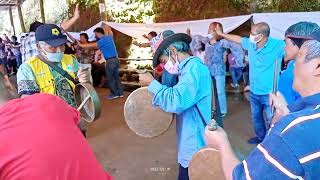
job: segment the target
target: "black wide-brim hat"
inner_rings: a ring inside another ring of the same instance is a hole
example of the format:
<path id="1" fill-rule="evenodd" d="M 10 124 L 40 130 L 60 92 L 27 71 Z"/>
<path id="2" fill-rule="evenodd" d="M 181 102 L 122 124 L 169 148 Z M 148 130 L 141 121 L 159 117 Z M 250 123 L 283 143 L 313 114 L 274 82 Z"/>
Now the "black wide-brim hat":
<path id="1" fill-rule="evenodd" d="M 162 54 L 163 51 L 167 48 L 173 43 L 175 42 L 179 42 L 181 41 L 187 43 L 188 46 L 191 43 L 192 39 L 190 36 L 184 33 L 177 33 L 172 35 L 171 35 L 167 37 L 161 42 L 156 51 L 153 57 L 153 65 L 154 67 L 158 66 L 159 63 L 160 65 L 160 61 L 159 59 Z"/>

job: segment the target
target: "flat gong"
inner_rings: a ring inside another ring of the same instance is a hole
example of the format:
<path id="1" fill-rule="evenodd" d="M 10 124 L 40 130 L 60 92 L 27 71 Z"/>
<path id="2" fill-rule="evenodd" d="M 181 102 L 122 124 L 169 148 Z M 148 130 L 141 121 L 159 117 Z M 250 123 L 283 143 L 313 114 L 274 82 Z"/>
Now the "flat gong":
<path id="1" fill-rule="evenodd" d="M 76 85 L 75 90 L 75 101 L 82 118 L 87 122 L 92 122 L 99 118 L 101 113 L 101 106 L 98 94 L 97 93 L 91 84 L 85 83 L 81 83 Z"/>
<path id="2" fill-rule="evenodd" d="M 127 99 L 124 106 L 124 112 L 125 120 L 130 129 L 138 135 L 143 137 L 150 138 L 158 136 L 165 132 L 170 126 L 173 120 L 173 114 L 165 112 L 159 108 L 152 105 L 152 100 L 153 96 L 149 91 L 148 93 L 147 87 L 142 87 L 132 92 Z"/>
<path id="3" fill-rule="evenodd" d="M 218 151 L 212 148 L 206 148 L 197 152 L 192 158 L 189 164 L 189 168 L 188 168 L 190 180 L 225 180 L 220 158 L 220 155 Z"/>

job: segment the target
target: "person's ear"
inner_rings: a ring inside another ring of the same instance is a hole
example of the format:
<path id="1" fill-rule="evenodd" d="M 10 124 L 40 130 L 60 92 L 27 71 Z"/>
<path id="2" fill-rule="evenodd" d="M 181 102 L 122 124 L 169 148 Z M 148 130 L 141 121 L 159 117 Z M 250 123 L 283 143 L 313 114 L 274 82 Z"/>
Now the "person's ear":
<path id="1" fill-rule="evenodd" d="M 315 76 L 320 76 L 320 58 L 318 58 L 312 61 L 315 61 L 313 62 L 314 64 L 314 69 L 312 75 Z"/>

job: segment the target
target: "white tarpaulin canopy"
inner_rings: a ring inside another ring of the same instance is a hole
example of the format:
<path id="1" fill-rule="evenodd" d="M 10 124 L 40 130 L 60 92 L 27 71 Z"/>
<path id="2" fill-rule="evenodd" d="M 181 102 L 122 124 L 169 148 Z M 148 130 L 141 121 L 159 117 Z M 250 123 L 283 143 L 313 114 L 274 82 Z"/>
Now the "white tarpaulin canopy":
<path id="1" fill-rule="evenodd" d="M 283 39 L 286 29 L 291 25 L 298 22 L 303 21 L 309 21 L 314 22 L 320 25 L 320 12 L 291 12 L 289 13 L 260 13 L 249 15 L 210 19 L 190 21 L 163 23 L 144 24 L 140 23 L 122 23 L 104 22 L 100 22 L 89 29 L 85 31 L 89 36 L 90 40 L 94 40 L 94 35 L 93 30 L 98 27 L 101 27 L 102 23 L 106 23 L 113 28 L 131 37 L 136 38 L 142 39 L 142 35 L 147 33 L 151 31 L 155 31 L 158 33 L 168 29 L 172 30 L 177 33 L 185 33 L 188 27 L 193 35 L 201 35 L 205 36 L 207 33 L 209 24 L 213 22 L 219 22 L 223 24 L 224 31 L 228 33 L 240 26 L 248 20 L 253 16 L 254 23 L 265 22 L 269 24 L 271 28 L 271 36 L 275 38 Z M 75 38 L 79 39 L 79 33 L 71 33 Z"/>
<path id="2" fill-rule="evenodd" d="M 253 14 L 253 19 L 254 23 L 264 22 L 268 23 L 271 29 L 271 37 L 282 39 L 284 38 L 284 34 L 287 28 L 293 24 L 294 24 L 301 21 L 307 21 L 316 23 L 320 26 L 320 12 L 299 12 L 295 13 L 263 13 Z"/>

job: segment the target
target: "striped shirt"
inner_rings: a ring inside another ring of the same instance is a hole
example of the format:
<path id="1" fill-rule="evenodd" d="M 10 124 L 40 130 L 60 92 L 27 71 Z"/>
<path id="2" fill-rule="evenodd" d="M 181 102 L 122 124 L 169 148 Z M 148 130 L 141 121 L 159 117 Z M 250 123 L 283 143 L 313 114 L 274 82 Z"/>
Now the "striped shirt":
<path id="1" fill-rule="evenodd" d="M 270 131 L 262 143 L 257 146 L 245 160 L 234 169 L 233 174 L 233 180 L 244 179 L 250 180 L 253 179 L 269 179 L 273 180 L 282 179 L 301 179 L 312 180 L 319 179 L 320 175 L 320 111 L 320 93 L 312 96 L 301 98 L 293 104 L 289 106 L 290 114 L 281 119 Z"/>

